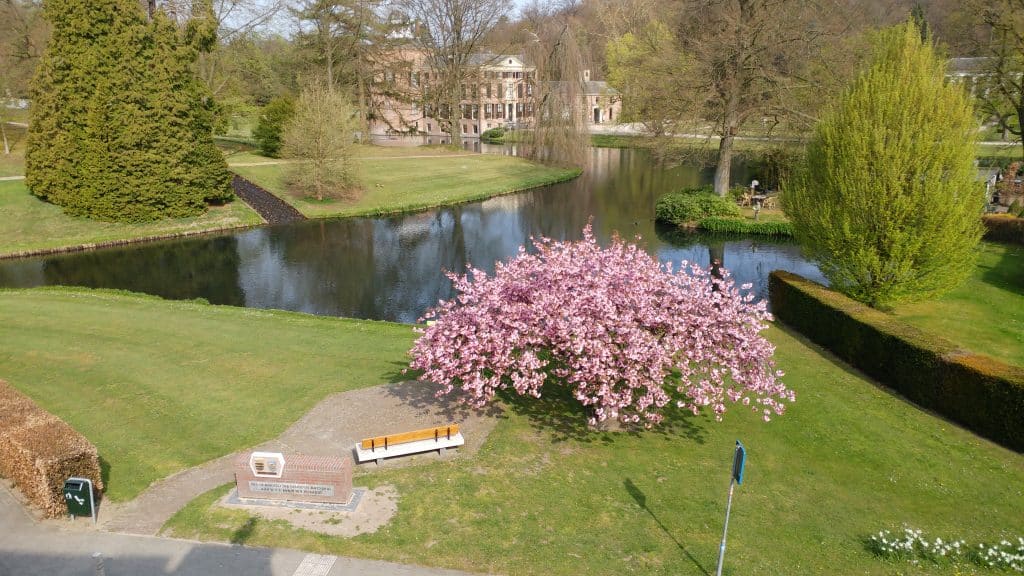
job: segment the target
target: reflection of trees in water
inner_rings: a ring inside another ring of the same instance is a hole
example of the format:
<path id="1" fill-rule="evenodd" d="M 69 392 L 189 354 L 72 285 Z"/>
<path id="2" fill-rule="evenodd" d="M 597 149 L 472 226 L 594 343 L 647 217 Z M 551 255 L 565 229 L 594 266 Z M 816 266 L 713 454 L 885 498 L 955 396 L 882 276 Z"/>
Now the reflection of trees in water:
<path id="1" fill-rule="evenodd" d="M 319 221 L 293 226 L 257 230 L 240 236 L 238 247 L 241 262 L 239 275 L 247 306 L 284 309 L 331 315 L 354 315 L 355 310 L 372 308 L 374 297 L 372 285 L 365 281 L 367 272 L 373 268 L 372 220 L 359 219 L 346 222 L 346 226 L 340 227 L 331 222 Z"/>
<path id="2" fill-rule="evenodd" d="M 47 284 L 44 272 L 44 259 L 40 258 L 25 260 L 14 260 L 0 263 L 0 286 L 12 288 L 24 288 L 40 286 Z"/>
<path id="3" fill-rule="evenodd" d="M 798 245 L 788 238 L 731 234 L 712 234 L 686 231 L 670 225 L 658 224 L 656 234 L 663 246 L 657 251 L 660 261 L 674 261 L 686 260 L 707 268 L 713 259 L 719 259 L 738 284 L 752 283 L 754 292 L 760 297 L 767 297 L 768 283 L 768 274 L 775 270 L 786 270 L 820 282 L 825 281 L 816 265 L 804 259 Z"/>
<path id="4" fill-rule="evenodd" d="M 146 245 L 43 259 L 0 263 L 0 286 L 24 286 L 59 283 L 122 288 L 177 298 L 205 297 L 212 302 L 303 311 L 311 313 L 413 322 L 436 301 L 454 296 L 444 270 L 463 272 L 467 262 L 492 274 L 496 262 L 512 258 L 531 236 L 575 241 L 592 216 L 596 236 L 603 245 L 615 231 L 628 240 L 639 234 L 648 251 L 665 261 L 687 260 L 707 267 L 712 253 L 720 256 L 739 281 L 762 284 L 767 272 L 781 267 L 818 280 L 817 269 L 801 260 L 797 249 L 786 241 L 689 234 L 653 223 L 653 208 L 656 198 L 666 192 L 710 181 L 711 172 L 685 166 L 668 169 L 653 164 L 647 152 L 612 149 L 591 149 L 591 162 L 581 178 L 535 191 L 392 218 L 357 218 L 254 229 L 228 237 Z"/>
<path id="5" fill-rule="evenodd" d="M 157 295 L 169 299 L 204 298 L 215 304 L 242 305 L 244 300 L 238 281 L 239 258 L 235 248 L 236 240 L 232 235 L 208 239 L 196 239 L 70 254 L 44 259 L 43 272 L 47 284 L 84 286 L 98 288 L 114 288 Z"/>

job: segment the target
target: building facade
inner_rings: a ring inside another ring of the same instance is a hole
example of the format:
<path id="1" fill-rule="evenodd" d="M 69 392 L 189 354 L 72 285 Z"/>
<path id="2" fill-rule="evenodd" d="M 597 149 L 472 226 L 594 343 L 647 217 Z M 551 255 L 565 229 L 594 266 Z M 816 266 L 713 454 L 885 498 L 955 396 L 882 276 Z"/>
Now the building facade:
<path id="1" fill-rule="evenodd" d="M 486 131 L 495 128 L 529 128 L 534 121 L 537 109 L 535 68 L 527 65 L 521 57 L 514 55 L 494 55 L 482 54 L 472 59 L 471 64 L 476 72 L 469 80 L 461 85 L 461 96 L 455 124 L 457 135 L 462 138 L 477 138 Z M 423 55 L 414 51 L 404 51 L 374 85 L 374 114 L 370 121 L 371 135 L 409 134 L 441 137 L 450 136 L 442 130 L 443 124 L 437 120 L 426 95 L 432 84 L 441 80 L 425 65 Z M 611 122 L 620 115 L 621 101 L 617 93 L 604 82 L 591 81 L 589 71 L 584 71 L 582 105 L 588 124 Z"/>

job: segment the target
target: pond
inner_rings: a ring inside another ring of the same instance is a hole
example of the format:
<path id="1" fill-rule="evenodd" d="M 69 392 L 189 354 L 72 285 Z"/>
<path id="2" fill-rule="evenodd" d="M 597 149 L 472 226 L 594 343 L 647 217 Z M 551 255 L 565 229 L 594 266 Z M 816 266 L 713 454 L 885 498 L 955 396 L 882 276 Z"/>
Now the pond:
<path id="1" fill-rule="evenodd" d="M 712 170 L 693 166 L 661 167 L 643 150 L 592 148 L 585 175 L 571 182 L 469 204 L 392 217 L 327 220 L 246 230 L 230 234 L 159 242 L 77 253 L 0 262 L 0 287 L 68 285 L 125 289 L 175 299 L 203 298 L 216 304 L 291 310 L 318 314 L 415 323 L 427 308 L 454 294 L 443 270 L 463 271 L 467 264 L 493 273 L 495 262 L 510 258 L 533 236 L 578 240 L 589 220 L 600 243 L 608 243 L 615 233 L 638 240 L 662 261 L 688 261 L 707 266 L 713 252 L 741 283 L 750 282 L 759 296 L 766 297 L 768 272 L 781 268 L 821 281 L 822 276 L 791 241 L 751 237 L 725 237 L 682 233 L 652 222 L 655 198 L 668 191 L 711 182 Z M 749 182 L 751 176 L 742 164 L 733 168 L 735 182 Z"/>

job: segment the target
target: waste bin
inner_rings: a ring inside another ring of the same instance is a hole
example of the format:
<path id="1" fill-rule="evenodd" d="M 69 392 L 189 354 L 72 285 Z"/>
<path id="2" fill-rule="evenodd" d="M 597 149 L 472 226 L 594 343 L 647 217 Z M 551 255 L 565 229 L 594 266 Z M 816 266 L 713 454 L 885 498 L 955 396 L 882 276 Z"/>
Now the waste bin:
<path id="1" fill-rule="evenodd" d="M 77 516 L 90 517 L 95 521 L 96 520 L 92 481 L 86 478 L 71 477 L 64 482 L 63 492 L 69 516 L 73 517 Z"/>

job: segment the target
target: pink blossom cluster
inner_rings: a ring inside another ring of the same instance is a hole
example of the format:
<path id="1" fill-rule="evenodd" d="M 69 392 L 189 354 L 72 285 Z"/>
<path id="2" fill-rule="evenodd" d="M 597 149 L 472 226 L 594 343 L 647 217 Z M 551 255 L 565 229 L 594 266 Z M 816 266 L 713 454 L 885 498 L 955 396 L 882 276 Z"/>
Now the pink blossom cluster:
<path id="1" fill-rule="evenodd" d="M 499 263 L 493 276 L 471 267 L 465 275 L 449 274 L 459 295 L 428 311 L 423 320 L 428 321 L 411 351 L 411 369 L 423 370 L 418 380 L 440 384 L 439 396 L 459 390 L 463 401 L 480 408 L 492 400 L 497 390 L 511 388 L 518 394 L 539 397 L 546 382 L 568 386 L 577 400 L 589 409 L 592 424 L 614 417 L 627 424 L 654 425 L 664 419 L 660 410 L 672 401 L 696 414 L 709 406 L 720 420 L 728 401 L 749 406 L 765 418 L 784 412 L 784 401 L 795 401 L 795 394 L 782 383 L 772 357 L 775 347 L 759 334 L 771 318 L 763 301 L 754 303 L 749 284 L 737 288 L 725 270 L 719 279 L 697 265 L 682 264 L 680 273 L 674 273 L 671 264 L 663 265 L 637 246 L 615 238 L 610 248 L 599 247 L 588 224 L 581 242 L 533 240 L 535 255 L 521 247 L 517 256 L 506 263 Z"/>

